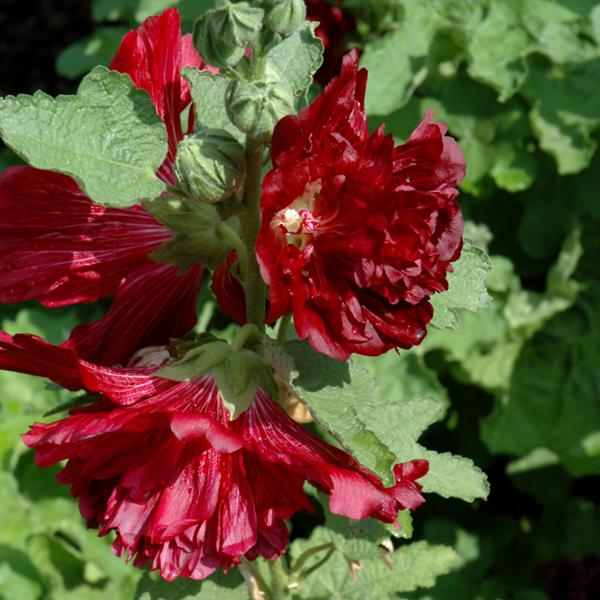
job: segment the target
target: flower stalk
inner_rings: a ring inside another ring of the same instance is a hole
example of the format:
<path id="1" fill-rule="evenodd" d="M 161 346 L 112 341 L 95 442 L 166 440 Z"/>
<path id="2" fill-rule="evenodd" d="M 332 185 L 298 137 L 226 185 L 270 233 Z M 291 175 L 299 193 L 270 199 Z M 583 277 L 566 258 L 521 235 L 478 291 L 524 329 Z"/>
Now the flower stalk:
<path id="1" fill-rule="evenodd" d="M 261 225 L 259 208 L 262 176 L 262 161 L 264 144 L 248 136 L 246 144 L 247 174 L 243 199 L 245 210 L 240 214 L 241 232 L 246 251 L 247 260 L 244 281 L 245 294 L 247 310 L 247 320 L 258 327 L 260 332 L 264 332 L 264 326 L 266 295 L 266 287 L 261 276 L 255 250 L 257 237 Z"/>

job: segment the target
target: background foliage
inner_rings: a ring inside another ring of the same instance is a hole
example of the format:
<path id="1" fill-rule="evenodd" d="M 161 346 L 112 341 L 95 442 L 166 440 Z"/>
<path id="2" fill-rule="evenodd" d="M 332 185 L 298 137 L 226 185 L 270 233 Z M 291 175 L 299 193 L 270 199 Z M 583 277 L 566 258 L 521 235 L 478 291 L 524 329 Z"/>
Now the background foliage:
<path id="1" fill-rule="evenodd" d="M 305 577 L 296 598 L 408 598 L 425 600 L 583 598 L 600 597 L 600 368 L 600 244 L 598 237 L 600 174 L 600 3 L 587 0 L 346 0 L 343 7 L 354 14 L 356 27 L 351 43 L 362 48 L 362 64 L 370 70 L 367 106 L 373 128 L 384 122 L 400 141 L 406 138 L 426 109 L 433 108 L 465 150 L 468 168 L 461 201 L 470 241 L 464 261 L 485 249 L 491 256 L 491 270 L 483 275 L 491 297 L 482 311 L 468 312 L 487 298 L 480 280 L 467 281 L 439 302 L 436 325 L 419 348 L 360 362 L 374 375 L 392 411 L 403 411 L 412 423 L 419 407 L 423 428 L 414 431 L 381 429 L 383 440 L 398 454 L 407 453 L 428 424 L 436 422 L 418 442 L 432 451 L 456 453 L 469 458 L 489 474 L 490 498 L 469 504 L 432 495 L 415 516 L 413 542 L 394 537 L 395 553 L 378 544 L 391 533 L 375 522 L 349 523 L 321 509 L 314 516 L 300 515 L 292 526 L 291 565 Z M 228 587 L 227 599 L 248 597 L 238 572 L 218 582 L 162 584 L 124 565 L 108 551 L 109 541 L 86 531 L 73 500 L 54 481 L 55 469 L 38 470 L 18 437 L 32 421 L 68 400 L 68 394 L 33 378 L 0 371 L 0 599 L 64 599 L 223 598 L 220 582 Z M 150 14 L 177 3 L 189 31 L 192 18 L 213 2 L 202 0 L 95 0 L 90 6 L 92 20 L 77 22 L 85 36 L 59 53 L 48 92 L 75 88 L 80 77 L 98 64 L 108 64 L 124 32 Z M 100 314 L 102 305 L 56 310 L 24 305 L 0 307 L 1 326 L 8 332 L 31 332 L 60 343 L 74 324 Z M 480 478 L 467 482 L 459 460 L 445 462 L 441 453 L 444 481 L 430 484 L 440 495 L 469 499 L 485 495 Z M 200 311 L 202 323 L 221 328 L 227 324 L 204 294 Z M 1 150 L 0 169 L 16 161 L 6 150 Z M 56 21 L 63 27 L 69 16 L 57 9 Z M 405 515 L 404 537 L 410 534 L 410 517 Z M 2 93 L 30 91 L 23 86 Z M 323 550 L 306 555 L 313 546 Z"/>

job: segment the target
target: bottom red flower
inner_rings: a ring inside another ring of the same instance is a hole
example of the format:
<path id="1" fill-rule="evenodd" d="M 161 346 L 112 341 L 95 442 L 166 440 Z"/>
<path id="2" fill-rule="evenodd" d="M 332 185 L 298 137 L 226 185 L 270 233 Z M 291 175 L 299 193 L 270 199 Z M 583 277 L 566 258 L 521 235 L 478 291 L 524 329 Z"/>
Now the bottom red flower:
<path id="1" fill-rule="evenodd" d="M 250 408 L 236 420 L 231 422 L 214 381 L 210 376 L 176 383 L 151 375 L 157 367 L 105 368 L 82 361 L 70 349 L 53 347 L 32 336 L 10 336 L 0 333 L 0 367 L 42 375 L 101 395 L 92 405 L 72 412 L 68 417 L 50 424 L 35 424 L 24 437 L 25 443 L 37 451 L 36 461 L 43 466 L 68 461 L 58 478 L 61 483 L 71 485 L 72 494 L 80 499 L 80 509 L 89 526 L 99 528 L 101 536 L 115 530 L 114 552 L 126 555 L 139 567 L 149 563 L 167 579 L 186 576 L 202 580 L 218 568 L 229 569 L 243 558 L 275 558 L 284 552 L 288 539 L 285 520 L 303 508 L 312 510 L 303 490 L 305 480 L 329 494 L 331 511 L 357 520 L 370 516 L 385 522 L 394 522 L 400 510 L 419 506 L 423 501 L 417 479 L 427 472 L 428 462 L 417 460 L 395 466 L 396 485 L 385 489 L 378 478 L 344 452 L 320 440 L 291 419 L 267 394 L 259 390 Z"/>

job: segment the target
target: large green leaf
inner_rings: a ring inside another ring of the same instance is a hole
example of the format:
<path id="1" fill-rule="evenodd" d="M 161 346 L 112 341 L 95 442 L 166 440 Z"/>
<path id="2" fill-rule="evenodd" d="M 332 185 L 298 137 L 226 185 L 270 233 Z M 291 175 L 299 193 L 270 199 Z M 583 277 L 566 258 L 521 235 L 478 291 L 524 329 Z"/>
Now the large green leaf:
<path id="1" fill-rule="evenodd" d="M 436 30 L 437 22 L 432 17 L 432 12 L 426 3 L 414 2 L 406 2 L 404 18 L 395 31 L 367 45 L 361 59 L 361 66 L 369 70 L 369 80 L 365 105 L 368 113 L 374 115 L 384 115 L 400 108 L 409 100 L 415 90 L 424 80 L 427 75 L 427 55 Z"/>
<path id="2" fill-rule="evenodd" d="M 224 95 L 230 80 L 223 75 L 200 70 L 194 67 L 188 67 L 183 69 L 182 73 L 189 85 L 196 113 L 196 120 L 199 127 L 207 127 L 226 130 L 242 142 L 243 135 L 231 122 L 226 112 Z"/>
<path id="3" fill-rule="evenodd" d="M 56 70 L 61 76 L 74 79 L 87 73 L 98 65 L 109 65 L 121 41 L 129 29 L 119 26 L 99 28 L 91 35 L 70 45 L 61 52 L 56 61 Z"/>
<path id="4" fill-rule="evenodd" d="M 293 592 L 293 598 L 312 600 L 362 600 L 369 598 L 380 600 L 390 600 L 397 598 L 397 594 L 433 586 L 438 577 L 449 572 L 460 563 L 458 556 L 452 548 L 442 545 L 431 545 L 426 542 L 416 542 L 404 546 L 392 553 L 387 553 L 385 557 L 361 560 L 355 571 L 351 571 L 351 566 L 342 553 L 336 552 L 319 568 L 298 583 L 297 587 Z"/>
<path id="5" fill-rule="evenodd" d="M 431 299 L 434 309 L 434 317 L 430 324 L 440 328 L 456 328 L 458 324 L 457 309 L 464 309 L 472 311 L 476 311 L 486 306 L 491 300 L 485 285 L 485 280 L 491 268 L 490 260 L 486 253 L 466 239 L 464 245 L 460 259 L 453 266 L 454 271 L 448 274 L 448 291 L 433 295 Z"/>
<path id="6" fill-rule="evenodd" d="M 422 481 L 425 490 L 447 497 L 455 497 L 470 501 L 476 498 L 486 498 L 489 490 L 485 475 L 468 459 L 425 449 L 416 441 L 426 429 L 444 415 L 444 403 L 438 399 L 394 397 L 382 401 L 376 382 L 366 370 L 355 362 L 343 363 L 316 353 L 304 342 L 287 342 L 285 349 L 293 359 L 296 376 L 292 381 L 294 389 L 319 424 L 338 441 L 365 466 L 375 472 L 387 483 L 391 482 L 389 471 L 394 463 L 421 458 L 430 461 L 430 471 Z"/>
<path id="7" fill-rule="evenodd" d="M 248 600 L 248 594 L 241 575 L 237 569 L 232 569 L 228 574 L 216 573 L 209 578 L 201 582 L 183 578 L 169 582 L 146 573 L 138 585 L 135 596 L 135 600 L 224 600 Z"/>
<path id="8" fill-rule="evenodd" d="M 319 69 L 323 59 L 323 42 L 315 35 L 316 23 L 305 23 L 299 30 L 284 38 L 282 42 L 276 45 L 268 52 L 267 57 L 268 62 L 289 84 L 294 93 L 297 106 L 305 101 L 307 93 L 312 82 L 314 73 Z"/>
<path id="9" fill-rule="evenodd" d="M 8 96 L 0 101 L 0 133 L 7 144 L 34 167 L 63 172 L 74 177 L 93 201 L 102 204 L 121 207 L 130 206 L 142 199 L 157 197 L 165 187 L 155 174 L 167 154 L 167 139 L 166 132 L 148 95 L 134 86 L 129 76 L 97 66 L 82 82 L 76 96 L 58 96 L 55 100 L 41 91 L 32 95 Z"/>

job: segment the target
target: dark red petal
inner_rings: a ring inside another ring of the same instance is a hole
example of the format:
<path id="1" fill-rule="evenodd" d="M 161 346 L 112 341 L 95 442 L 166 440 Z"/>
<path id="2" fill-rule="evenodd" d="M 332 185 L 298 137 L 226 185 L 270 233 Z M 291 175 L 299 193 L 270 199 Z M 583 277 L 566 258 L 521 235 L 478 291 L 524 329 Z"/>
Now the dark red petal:
<path id="1" fill-rule="evenodd" d="M 205 439 L 216 450 L 220 453 L 231 453 L 240 449 L 243 443 L 240 437 L 228 429 L 217 422 L 211 417 L 201 414 L 197 414 L 180 413 L 174 415 L 171 420 L 170 429 L 178 440 L 184 442 L 197 439 Z"/>
<path id="2" fill-rule="evenodd" d="M 37 336 L 20 334 L 12 336 L 0 330 L 0 369 L 14 371 L 49 378 L 57 384 L 70 390 L 78 390 L 84 387 L 80 374 L 78 357 L 72 350 L 51 345 Z"/>
<path id="3" fill-rule="evenodd" d="M 93 205 L 69 176 L 24 166 L 7 168 L 0 176 L 0 302 L 8 303 L 36 299 L 48 306 L 56 306 L 93 301 L 114 295 L 121 279 L 137 266 L 149 264 L 147 254 L 173 235 L 139 207 L 128 209 L 116 209 Z"/>
<path id="4" fill-rule="evenodd" d="M 259 391 L 251 408 L 239 418 L 246 447 L 266 461 L 287 465 L 291 472 L 301 473 L 306 479 L 329 494 L 331 511 L 357 520 L 370 516 L 386 522 L 394 522 L 399 511 L 408 506 L 403 504 L 404 498 L 414 506 L 416 499 L 409 492 L 414 491 L 408 484 L 415 485 L 410 479 L 410 475 L 417 476 L 419 470 L 401 469 L 397 472 L 402 476 L 395 486 L 386 489 L 374 475 L 359 465 L 352 457 L 309 433 L 289 417 L 263 392 Z M 398 485 L 404 485 L 404 495 L 398 492 Z"/>
<path id="5" fill-rule="evenodd" d="M 303 109 L 296 115 L 291 115 L 279 121 L 274 131 L 272 143 L 272 162 L 276 167 L 284 160 L 288 161 L 302 157 L 304 153 L 311 153 L 318 150 L 323 151 L 326 144 L 331 143 L 331 132 L 336 131 L 349 140 L 364 139 L 369 135 L 364 108 L 364 101 L 367 79 L 367 70 L 358 68 L 358 51 L 354 50 L 344 57 L 340 75 L 332 80 L 311 105 Z"/>
<path id="6" fill-rule="evenodd" d="M 239 277 L 239 265 L 237 261 L 237 253 L 233 250 L 229 257 L 219 265 L 213 274 L 211 285 L 211 290 L 215 295 L 219 308 L 224 315 L 240 324 L 245 324 L 247 319 L 246 310 L 245 294 L 243 286 L 237 277 L 233 274 L 232 269 L 236 271 Z"/>
<path id="7" fill-rule="evenodd" d="M 124 278 L 109 312 L 102 318 L 94 322 L 76 327 L 64 346 L 75 350 L 79 356 L 88 361 L 106 365 L 127 364 L 133 353 L 140 348 L 168 343 L 171 338 L 184 336 L 196 323 L 195 303 L 203 278 L 202 266 L 191 269 L 182 276 L 178 275 L 176 267 L 152 263 L 138 269 Z"/>
<path id="8" fill-rule="evenodd" d="M 422 189 L 432 190 L 442 187 L 456 187 L 463 179 L 466 172 L 466 164 L 462 151 L 454 139 L 446 135 L 447 128 L 443 122 L 433 123 L 433 110 L 428 110 L 419 124 L 415 129 L 406 143 L 396 147 L 394 155 L 394 171 L 399 184 Z"/>
<path id="9" fill-rule="evenodd" d="M 175 157 L 177 143 L 183 138 L 180 117 L 181 113 L 191 100 L 187 85 L 180 75 L 181 69 L 188 66 L 202 67 L 203 63 L 199 55 L 195 52 L 188 36 L 181 37 L 180 15 L 177 9 L 167 9 L 161 15 L 147 18 L 138 29 L 129 32 L 124 38 L 109 68 L 128 74 L 136 86 L 147 91 L 156 107 L 158 113 L 165 123 L 169 134 L 169 153 L 166 163 L 171 165 Z M 162 169 L 162 175 L 168 180 L 172 177 L 167 169 Z"/>

